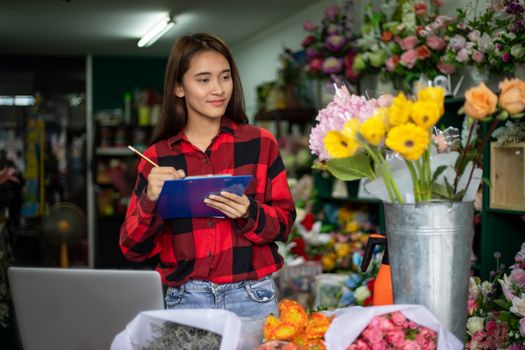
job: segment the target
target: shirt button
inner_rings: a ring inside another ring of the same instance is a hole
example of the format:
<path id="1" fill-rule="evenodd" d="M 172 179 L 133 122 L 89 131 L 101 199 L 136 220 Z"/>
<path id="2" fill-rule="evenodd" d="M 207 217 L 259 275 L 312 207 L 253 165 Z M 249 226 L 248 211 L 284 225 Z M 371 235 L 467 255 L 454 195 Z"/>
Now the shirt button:
<path id="1" fill-rule="evenodd" d="M 209 227 L 213 226 L 215 222 L 214 221 L 212 218 L 210 221 L 209 219 L 208 225 Z"/>
<path id="2" fill-rule="evenodd" d="M 208 252 L 208 257 L 211 257 L 212 255 L 212 253 L 210 252 Z"/>

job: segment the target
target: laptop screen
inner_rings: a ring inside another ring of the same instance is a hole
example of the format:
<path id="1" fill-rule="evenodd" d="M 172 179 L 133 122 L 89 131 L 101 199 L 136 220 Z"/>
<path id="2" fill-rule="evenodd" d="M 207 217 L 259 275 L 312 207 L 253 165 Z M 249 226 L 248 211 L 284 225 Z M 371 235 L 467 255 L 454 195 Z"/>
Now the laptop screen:
<path id="1" fill-rule="evenodd" d="M 141 311 L 165 309 L 160 275 L 155 271 L 72 269 L 10 267 L 8 273 L 18 327 L 22 341 L 23 349 L 28 350 L 37 349 L 41 350 L 50 349 L 109 349 L 113 339 Z"/>

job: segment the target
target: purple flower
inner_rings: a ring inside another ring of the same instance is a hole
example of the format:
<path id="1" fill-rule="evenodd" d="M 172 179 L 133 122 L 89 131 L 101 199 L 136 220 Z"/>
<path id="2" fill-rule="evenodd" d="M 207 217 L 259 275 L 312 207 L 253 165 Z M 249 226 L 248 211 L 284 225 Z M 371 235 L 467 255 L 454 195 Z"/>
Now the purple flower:
<path id="1" fill-rule="evenodd" d="M 324 10 L 325 16 L 328 20 L 333 21 L 335 20 L 340 12 L 340 7 L 336 5 L 334 6 L 328 7 Z"/>
<path id="2" fill-rule="evenodd" d="M 501 57 L 503 62 L 508 62 L 510 59 L 510 54 L 508 52 L 504 52 L 502 56 Z"/>
<path id="3" fill-rule="evenodd" d="M 516 343 L 513 344 L 506 348 L 506 350 L 525 350 L 524 346 Z"/>
<path id="4" fill-rule="evenodd" d="M 324 73 L 329 74 L 336 74 L 342 71 L 343 64 L 342 60 L 334 57 L 328 57 L 323 61 L 322 70 Z"/>
<path id="5" fill-rule="evenodd" d="M 327 49 L 333 52 L 335 52 L 341 49 L 345 44 L 346 40 L 343 36 L 339 35 L 331 35 L 325 40 L 325 45 Z"/>
<path id="6" fill-rule="evenodd" d="M 311 47 L 306 50 L 306 56 L 308 60 L 310 60 L 314 58 L 322 56 L 321 55 L 321 53 L 316 49 Z"/>

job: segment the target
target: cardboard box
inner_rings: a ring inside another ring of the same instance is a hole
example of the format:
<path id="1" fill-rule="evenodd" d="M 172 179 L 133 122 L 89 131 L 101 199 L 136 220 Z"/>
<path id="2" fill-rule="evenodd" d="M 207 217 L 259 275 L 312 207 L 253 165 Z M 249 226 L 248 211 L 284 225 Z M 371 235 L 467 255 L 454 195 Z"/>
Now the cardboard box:
<path id="1" fill-rule="evenodd" d="M 490 208 L 502 209 L 520 211 L 525 211 L 525 142 L 503 145 L 491 144 L 491 162 L 490 179 L 491 183 L 490 200 Z"/>

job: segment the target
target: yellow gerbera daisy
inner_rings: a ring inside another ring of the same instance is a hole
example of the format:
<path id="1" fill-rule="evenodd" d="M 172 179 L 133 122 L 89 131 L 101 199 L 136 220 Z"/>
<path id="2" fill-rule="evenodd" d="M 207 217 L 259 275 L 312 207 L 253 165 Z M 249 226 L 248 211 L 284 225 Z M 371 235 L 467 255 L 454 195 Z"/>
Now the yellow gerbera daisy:
<path id="1" fill-rule="evenodd" d="M 395 126 L 405 124 L 408 122 L 411 110 L 412 105 L 411 101 L 408 100 L 402 92 L 394 98 L 388 112 L 389 120 L 389 125 Z"/>
<path id="2" fill-rule="evenodd" d="M 384 123 L 380 116 L 379 117 L 373 116 L 365 121 L 360 127 L 359 130 L 360 133 L 367 142 L 373 145 L 378 145 L 383 142 L 386 131 L 384 125 Z"/>
<path id="3" fill-rule="evenodd" d="M 432 128 L 441 116 L 439 106 L 435 101 L 427 100 L 419 100 L 414 103 L 411 113 L 411 118 L 415 124 L 425 129 L 429 129 Z"/>
<path id="4" fill-rule="evenodd" d="M 323 142 L 328 153 L 332 158 L 339 158 L 350 157 L 354 155 L 359 148 L 359 146 L 355 138 L 356 136 L 356 132 L 359 127 L 359 121 L 352 118 L 345 123 L 341 131 L 331 131 L 324 137 Z"/>
<path id="5" fill-rule="evenodd" d="M 427 87 L 418 91 L 418 101 L 431 101 L 435 103 L 439 106 L 440 116 L 444 114 L 444 108 L 445 90 L 440 87 Z"/>
<path id="6" fill-rule="evenodd" d="M 390 130 L 386 139 L 386 145 L 395 152 L 397 152 L 407 160 L 417 160 L 424 152 L 430 140 L 428 131 L 412 123 L 408 123 L 404 125 L 397 126 Z"/>

